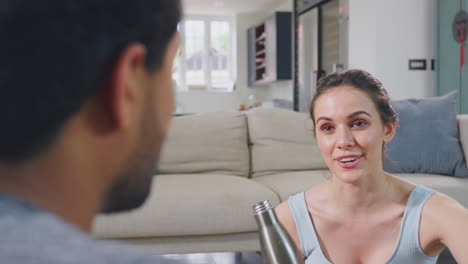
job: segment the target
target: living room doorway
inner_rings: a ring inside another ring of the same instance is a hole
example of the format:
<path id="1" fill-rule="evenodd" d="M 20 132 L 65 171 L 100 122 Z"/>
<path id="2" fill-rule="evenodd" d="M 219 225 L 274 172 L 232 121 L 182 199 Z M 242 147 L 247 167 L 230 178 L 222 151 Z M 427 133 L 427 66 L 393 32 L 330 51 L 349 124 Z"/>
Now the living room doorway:
<path id="1" fill-rule="evenodd" d="M 311 99 L 315 91 L 317 81 L 322 77 L 332 72 L 344 70 L 347 66 L 347 48 L 348 44 L 347 35 L 347 14 L 348 0 L 325 0 L 320 1 L 300 0 L 295 0 L 294 7 L 294 22 L 295 26 L 294 35 L 294 59 L 295 59 L 293 76 L 294 80 L 294 110 L 308 113 Z"/>

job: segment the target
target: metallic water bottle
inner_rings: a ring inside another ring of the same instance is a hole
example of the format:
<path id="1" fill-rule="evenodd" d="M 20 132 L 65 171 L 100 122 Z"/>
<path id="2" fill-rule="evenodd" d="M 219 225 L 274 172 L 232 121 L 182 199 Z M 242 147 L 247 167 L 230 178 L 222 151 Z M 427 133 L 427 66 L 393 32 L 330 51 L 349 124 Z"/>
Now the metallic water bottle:
<path id="1" fill-rule="evenodd" d="M 259 235 L 262 252 L 262 255 L 266 264 L 295 264 L 304 263 L 304 261 L 300 259 L 297 249 L 291 238 L 286 231 L 278 221 L 276 215 L 271 206 L 268 200 L 261 202 L 254 205 L 255 218 L 259 229 Z"/>

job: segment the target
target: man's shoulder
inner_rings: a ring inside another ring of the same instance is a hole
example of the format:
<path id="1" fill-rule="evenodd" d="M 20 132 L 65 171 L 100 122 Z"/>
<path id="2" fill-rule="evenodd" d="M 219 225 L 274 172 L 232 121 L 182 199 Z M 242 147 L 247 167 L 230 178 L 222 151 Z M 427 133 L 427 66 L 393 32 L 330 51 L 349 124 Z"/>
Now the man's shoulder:
<path id="1" fill-rule="evenodd" d="M 72 225 L 45 211 L 23 204 L 19 201 L 9 201 L 0 196 L 0 232 L 2 235 L 0 242 L 0 259 L 6 263 L 12 263 L 39 264 L 46 263 L 50 264 L 61 263 L 69 264 L 80 263 L 149 263 L 154 264 L 165 263 L 177 263 L 175 262 L 155 255 L 153 256 L 132 250 L 125 246 L 120 244 L 96 239 Z"/>

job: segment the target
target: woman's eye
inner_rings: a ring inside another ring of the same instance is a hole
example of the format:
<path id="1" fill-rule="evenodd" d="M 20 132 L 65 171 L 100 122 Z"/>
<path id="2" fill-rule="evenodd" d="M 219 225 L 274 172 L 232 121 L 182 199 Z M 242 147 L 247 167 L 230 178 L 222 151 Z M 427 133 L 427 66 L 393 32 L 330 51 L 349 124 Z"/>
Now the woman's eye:
<path id="1" fill-rule="evenodd" d="M 323 125 L 321 128 L 322 131 L 330 131 L 334 128 L 332 126 L 328 125 Z"/>
<path id="2" fill-rule="evenodd" d="M 355 121 L 352 125 L 354 127 L 362 127 L 368 124 L 367 123 L 367 122 L 360 120 L 359 121 Z"/>

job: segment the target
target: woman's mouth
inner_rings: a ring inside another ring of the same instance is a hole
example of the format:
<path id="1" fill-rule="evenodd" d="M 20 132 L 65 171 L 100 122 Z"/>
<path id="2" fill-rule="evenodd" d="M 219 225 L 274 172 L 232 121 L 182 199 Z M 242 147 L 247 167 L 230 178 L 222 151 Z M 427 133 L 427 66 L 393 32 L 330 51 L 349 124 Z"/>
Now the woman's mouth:
<path id="1" fill-rule="evenodd" d="M 340 167 L 348 169 L 353 168 L 357 166 L 362 156 L 349 156 L 345 157 L 341 157 L 335 160 L 338 162 L 338 163 Z"/>

